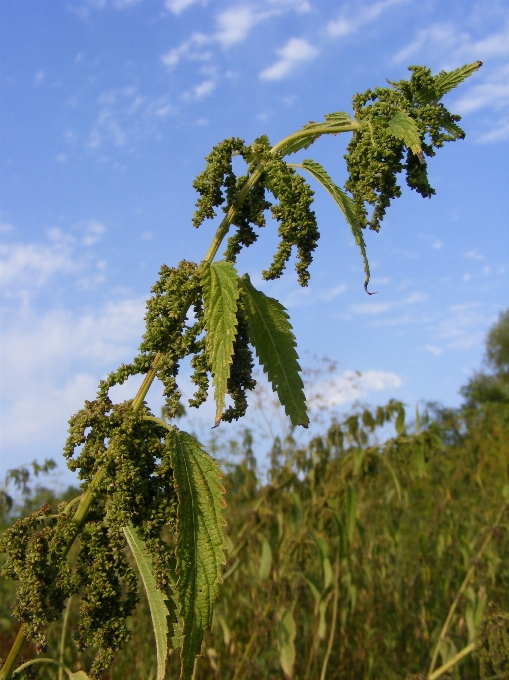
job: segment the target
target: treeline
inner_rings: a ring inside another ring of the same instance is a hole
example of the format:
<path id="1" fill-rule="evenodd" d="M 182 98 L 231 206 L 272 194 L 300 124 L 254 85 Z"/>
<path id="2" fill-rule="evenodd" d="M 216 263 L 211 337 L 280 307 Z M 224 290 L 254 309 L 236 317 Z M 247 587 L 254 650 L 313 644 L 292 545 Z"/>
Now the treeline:
<path id="1" fill-rule="evenodd" d="M 388 406 L 358 411 L 300 448 L 291 437 L 273 442 L 268 480 L 258 472 L 250 432 L 246 430 L 236 461 L 226 465 L 228 556 L 220 599 L 195 672 L 196 680 L 218 677 L 224 680 L 294 678 L 301 680 L 442 678 L 509 678 L 509 466 L 509 312 L 504 313 L 487 338 L 486 371 L 474 376 L 464 388 L 465 406 L 454 411 L 431 405 L 409 418 L 402 404 L 391 400 Z M 105 678 L 156 678 L 155 652 L 147 602 L 141 600 L 131 623 L 133 637 Z M 51 655 L 76 670 L 88 660 L 76 651 L 71 639 L 78 608 L 77 599 L 69 605 L 64 639 L 60 622 L 50 632 Z M 14 598 L 14 585 L 2 580 L 0 617 L 1 653 L 10 646 L 18 624 L 9 617 Z M 54 505 L 59 501 L 46 488 L 27 495 L 23 514 L 44 501 Z M 167 678 L 178 677 L 178 651 L 171 659 Z M 4 492 L 3 525 L 11 524 L 12 514 Z M 55 671 L 42 668 L 33 677 L 55 677 Z"/>

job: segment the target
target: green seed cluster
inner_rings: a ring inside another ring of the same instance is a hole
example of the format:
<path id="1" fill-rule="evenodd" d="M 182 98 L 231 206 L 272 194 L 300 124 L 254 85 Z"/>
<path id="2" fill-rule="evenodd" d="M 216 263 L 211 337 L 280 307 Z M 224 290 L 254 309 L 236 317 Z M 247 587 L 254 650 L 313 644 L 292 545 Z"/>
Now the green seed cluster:
<path id="1" fill-rule="evenodd" d="M 149 412 L 144 409 L 135 414 L 130 401 L 114 406 L 108 398 L 90 402 L 70 420 L 69 436 L 64 454 L 69 460 L 69 467 L 74 470 L 79 469 L 79 478 L 89 481 L 99 466 L 106 472 L 98 492 L 102 500 L 89 514 L 81 535 L 81 546 L 74 579 L 76 592 L 82 592 L 82 601 L 76 641 L 81 650 L 90 645 L 98 649 L 92 670 L 97 676 L 110 665 L 115 652 L 130 639 L 125 619 L 132 613 L 137 602 L 137 585 L 135 573 L 127 562 L 122 528 L 130 522 L 139 529 L 153 558 L 158 585 L 168 592 L 168 575 L 173 552 L 160 536 L 164 526 L 175 527 L 177 500 L 169 454 L 164 440 L 165 430 L 155 423 L 144 418 Z"/>
<path id="2" fill-rule="evenodd" d="M 484 617 L 480 625 L 477 646 L 478 655 L 480 660 L 481 672 L 481 677 L 486 678 L 492 676 L 501 677 L 508 672 L 509 664 L 509 614 L 503 611 L 491 602 L 488 606 Z"/>
<path id="3" fill-rule="evenodd" d="M 229 138 L 214 147 L 212 152 L 206 158 L 207 163 L 204 171 L 193 181 L 193 186 L 200 195 L 193 218 L 193 226 L 199 227 L 205 219 L 213 219 L 216 215 L 214 208 L 224 204 L 229 189 L 231 191 L 236 184 L 236 178 L 232 168 L 232 158 L 234 154 L 246 155 L 248 151 L 242 139 L 236 138 Z"/>
<path id="4" fill-rule="evenodd" d="M 242 306 L 242 299 L 240 299 L 237 314 L 237 333 L 234 344 L 234 354 L 227 385 L 228 394 L 232 397 L 234 404 L 226 409 L 222 416 L 222 420 L 228 422 L 239 419 L 246 413 L 247 407 L 246 391 L 255 389 L 256 381 L 252 378 L 252 373 L 254 365 L 252 352 L 249 345 L 248 324 Z"/>
<path id="5" fill-rule="evenodd" d="M 254 225 L 260 228 L 266 225 L 264 211 L 270 209 L 272 204 L 265 199 L 266 188 L 262 180 L 251 189 L 238 210 L 231 224 L 239 229 L 228 239 L 227 248 L 225 252 L 225 257 L 228 261 L 235 262 L 238 255 L 243 247 L 248 247 L 254 243 L 258 237 L 252 226 Z M 228 187 L 227 193 L 228 205 L 224 209 L 226 213 L 233 203 L 237 194 L 241 190 L 248 178 L 248 175 L 237 178 L 235 183 Z"/>
<path id="6" fill-rule="evenodd" d="M 425 158 L 435 156 L 434 149 L 442 147 L 445 142 L 464 137 L 464 133 L 457 124 L 461 117 L 451 113 L 435 98 L 422 94 L 432 92 L 439 76 L 432 76 L 431 71 L 424 67 L 414 66 L 409 69 L 412 74 L 410 80 L 393 83 L 391 87 L 370 89 L 353 97 L 353 106 L 357 120 L 361 122 L 361 128 L 354 133 L 345 156 L 349 174 L 345 187 L 352 194 L 358 217 L 362 226 L 378 231 L 391 200 L 401 195 L 401 189 L 396 175 L 405 170 L 407 185 L 425 197 L 431 197 L 435 192 L 428 180 Z M 404 143 L 387 131 L 392 118 L 400 111 L 406 112 L 417 124 L 423 153 L 417 156 L 409 149 L 405 152 Z M 374 207 L 369 219 L 367 205 Z"/>
<path id="7" fill-rule="evenodd" d="M 99 399 L 107 397 L 109 389 L 117 384 L 122 384 L 129 376 L 147 373 L 158 351 L 163 355 L 159 363 L 157 374 L 164 387 L 167 417 L 173 418 L 181 411 L 180 396 L 176 379 L 178 374 L 180 361 L 186 356 L 200 351 L 198 339 L 203 330 L 203 312 L 198 267 L 195 263 L 183 260 L 175 269 L 163 265 L 158 280 L 152 289 L 153 296 L 147 301 L 146 324 L 146 331 L 139 349 L 140 353 L 131 364 L 123 365 L 101 382 L 98 395 Z M 196 322 L 190 325 L 186 324 L 189 307 L 193 309 Z"/>
<path id="8" fill-rule="evenodd" d="M 318 230 L 315 213 L 310 209 L 314 193 L 307 182 L 299 175 L 281 158 L 270 153 L 270 146 L 267 137 L 261 137 L 256 142 L 255 155 L 266 167 L 261 180 L 278 201 L 271 209 L 272 216 L 280 223 L 278 233 L 281 239 L 271 265 L 268 270 L 263 271 L 263 278 L 270 280 L 281 276 L 291 255 L 293 246 L 297 247 L 297 260 L 296 269 L 300 285 L 306 286 L 310 277 L 308 269 L 320 235 Z"/>
<path id="9" fill-rule="evenodd" d="M 64 547 L 72 528 L 71 517 L 61 506 L 58 518 L 51 514 L 51 507 L 46 503 L 40 510 L 17 522 L 4 533 L 0 541 L 0 552 L 5 552 L 8 556 L 1 575 L 17 581 L 17 603 L 13 613 L 18 620 L 25 624 L 27 637 L 35 644 L 38 653 L 44 652 L 47 644 L 46 638 L 41 629 L 47 623 L 59 619 L 64 608 L 66 598 L 76 591 L 76 584 L 72 576 L 69 563 L 64 554 Z"/>
<path id="10" fill-rule="evenodd" d="M 90 673 L 91 677 L 99 677 L 111 664 L 117 651 L 130 640 L 130 633 L 126 625 L 126 618 L 131 615 L 138 601 L 136 572 L 127 562 L 124 543 L 121 532 L 115 531 L 109 526 L 96 522 L 87 522 L 80 536 L 81 546 L 76 574 L 83 591 L 81 599 L 80 618 L 78 627 L 73 637 L 80 652 L 89 647 L 95 647 L 97 651 Z"/>

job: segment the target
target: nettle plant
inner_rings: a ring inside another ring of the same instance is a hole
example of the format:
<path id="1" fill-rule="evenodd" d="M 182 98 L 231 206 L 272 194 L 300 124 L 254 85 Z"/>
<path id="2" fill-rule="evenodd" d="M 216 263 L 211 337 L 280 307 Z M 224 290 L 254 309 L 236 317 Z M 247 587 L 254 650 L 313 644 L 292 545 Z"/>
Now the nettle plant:
<path id="1" fill-rule="evenodd" d="M 199 196 L 192 224 L 196 227 L 215 217 L 218 206 L 226 213 L 201 264 L 183 260 L 176 268 L 164 265 L 147 303 L 146 330 L 137 357 L 100 382 L 97 397 L 71 418 L 64 456 L 82 481 L 83 494 L 52 512 L 49 505 L 15 523 L 2 537 L 1 548 L 7 555 L 3 576 L 17 581 L 17 604 L 13 612 L 22 625 L 0 673 L 0 680 L 7 680 L 34 663 L 54 663 L 71 678 L 98 678 L 131 637 L 125 621 L 138 603 L 138 582 L 143 584 L 149 601 L 157 646 L 158 680 L 164 679 L 169 649 L 180 649 L 181 679 L 190 679 L 219 592 L 227 545 L 223 527 L 224 490 L 218 464 L 192 435 L 178 429 L 173 420 L 182 408 L 176 379 L 181 361 L 190 355 L 196 391 L 189 405 L 199 407 L 207 398 L 212 383 L 216 408 L 215 425 L 243 417 L 247 407 L 247 392 L 253 389 L 253 348 L 293 427 L 309 425 L 295 339 L 287 312 L 281 303 L 254 288 L 247 274 L 240 276 L 234 264 L 240 251 L 256 242 L 268 209 L 279 224 L 279 246 L 263 279 L 279 279 L 295 249 L 299 284 L 306 287 L 319 233 L 312 206 L 313 190 L 298 171 L 309 173 L 332 196 L 344 215 L 362 255 L 368 290 L 369 270 L 363 235 L 365 227 L 378 231 L 390 201 L 402 194 L 397 177 L 404 170 L 408 186 L 427 198 L 435 193 L 427 178 L 427 161 L 444 143 L 465 137 L 455 116 L 439 100 L 481 66 L 478 62 L 435 76 L 425 67 L 410 67 L 411 78 L 353 96 L 353 116 L 343 112 L 327 114 L 323 122 L 311 122 L 273 146 L 265 135 L 248 145 L 238 138 L 226 139 L 211 150 L 205 169 L 193 182 Z M 74 636 L 79 650 L 91 647 L 97 651 L 88 677 L 83 670 L 73 673 L 60 661 L 38 657 L 15 667 L 26 640 L 33 642 L 39 655 L 46 650 L 45 625 L 59 619 L 72 595 L 80 596 L 80 621 Z M 320 136 L 353 133 L 345 158 L 349 175 L 343 192 L 316 161 L 288 162 L 285 158 L 312 145 Z M 138 374 L 146 376 L 134 399 L 115 405 L 108 396 L 111 388 Z M 153 416 L 144 400 L 156 376 L 164 385 L 165 419 Z M 236 177 L 232 167 L 233 156 L 241 156 L 247 165 L 245 175 Z M 231 227 L 237 228 L 228 239 L 224 259 L 214 260 Z M 73 565 L 68 557 L 73 547 Z M 134 559 L 128 559 L 127 545 Z"/>

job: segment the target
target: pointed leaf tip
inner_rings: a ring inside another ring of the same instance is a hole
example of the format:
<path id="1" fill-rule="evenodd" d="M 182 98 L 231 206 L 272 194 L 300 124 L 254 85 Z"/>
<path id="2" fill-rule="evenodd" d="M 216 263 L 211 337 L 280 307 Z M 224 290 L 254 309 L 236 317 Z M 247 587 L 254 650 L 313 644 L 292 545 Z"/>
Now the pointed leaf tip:
<path id="1" fill-rule="evenodd" d="M 219 425 L 225 406 L 228 379 L 230 375 L 230 368 L 233 358 L 233 350 L 236 333 L 237 319 L 237 302 L 239 294 L 237 283 L 237 272 L 232 264 L 226 261 L 218 261 L 208 266 L 203 270 L 202 277 L 206 332 L 206 345 L 207 353 L 211 366 L 215 390 L 216 412 L 214 428 Z"/>
<path id="2" fill-rule="evenodd" d="M 151 615 L 156 644 L 157 668 L 157 680 L 164 680 L 166 673 L 166 665 L 168 654 L 168 618 L 170 614 L 167 605 L 167 600 L 163 592 L 158 589 L 154 575 L 152 559 L 143 541 L 134 526 L 130 525 L 124 527 L 124 533 L 138 568 L 145 590 Z"/>
<path id="3" fill-rule="evenodd" d="M 304 392 L 304 386 L 301 378 L 295 339 L 286 309 L 276 300 L 255 289 L 247 274 L 238 280 L 244 294 L 243 301 L 248 324 L 250 341 L 271 384 L 293 425 L 307 427 L 309 423 Z"/>

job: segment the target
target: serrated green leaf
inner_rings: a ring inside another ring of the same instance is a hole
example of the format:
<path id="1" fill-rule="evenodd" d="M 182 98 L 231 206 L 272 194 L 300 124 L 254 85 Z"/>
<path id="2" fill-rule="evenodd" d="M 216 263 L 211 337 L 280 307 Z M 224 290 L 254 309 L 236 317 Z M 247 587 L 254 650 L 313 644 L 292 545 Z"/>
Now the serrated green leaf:
<path id="1" fill-rule="evenodd" d="M 206 267 L 203 271 L 201 279 L 203 288 L 206 334 L 206 348 L 212 371 L 216 406 L 215 427 L 219 424 L 225 405 L 225 399 L 232 360 L 237 321 L 237 302 L 239 294 L 237 283 L 237 272 L 233 265 L 226 261 L 218 261 Z"/>
<path id="2" fill-rule="evenodd" d="M 278 642 L 281 666 L 285 675 L 285 677 L 289 679 L 293 677 L 293 671 L 296 655 L 294 642 L 296 634 L 296 625 L 291 611 L 283 609 L 280 613 L 280 622 L 278 628 Z"/>
<path id="3" fill-rule="evenodd" d="M 168 654 L 168 623 L 169 611 L 166 603 L 167 599 L 162 591 L 157 588 L 156 581 L 154 576 L 152 559 L 136 529 L 131 525 L 127 525 L 123 530 L 139 571 L 146 593 L 151 615 L 156 644 L 157 668 L 157 680 L 164 680 L 166 673 L 166 665 Z"/>
<path id="4" fill-rule="evenodd" d="M 435 78 L 435 89 L 438 95 L 438 99 L 456 87 L 467 78 L 477 71 L 482 66 L 482 62 L 477 61 L 473 63 L 465 65 L 449 72 L 442 72 L 437 76 Z"/>
<path id="5" fill-rule="evenodd" d="M 238 280 L 244 294 L 243 300 L 248 324 L 250 342 L 254 347 L 261 364 L 293 425 L 300 425 L 307 427 L 309 420 L 307 413 L 303 383 L 301 378 L 295 339 L 287 312 L 281 303 L 254 288 L 247 274 Z"/>
<path id="6" fill-rule="evenodd" d="M 367 257 L 366 248 L 360 224 L 356 213 L 354 204 L 352 199 L 334 183 L 324 168 L 318 163 L 310 159 L 306 159 L 300 164 L 289 164 L 293 167 L 299 167 L 309 172 L 322 186 L 330 195 L 336 203 L 342 212 L 351 230 L 353 236 L 363 258 L 364 270 L 366 277 L 366 287 L 369 281 L 370 275 L 369 263 Z"/>
<path id="7" fill-rule="evenodd" d="M 193 673 L 195 659 L 201 650 L 204 630 L 210 628 L 214 603 L 217 598 L 222 577 L 223 566 L 226 562 L 224 552 L 228 546 L 223 528 L 225 524 L 222 511 L 226 504 L 223 499 L 224 489 L 220 481 L 222 477 L 217 462 L 206 453 L 198 441 L 187 433 L 171 428 L 167 439 L 179 502 L 177 514 L 176 546 L 178 582 L 177 587 L 180 609 L 179 615 L 183 622 L 183 630 L 181 654 L 181 680 L 191 680 Z"/>
<path id="8" fill-rule="evenodd" d="M 417 125 L 414 119 L 410 117 L 407 113 L 400 111 L 392 118 L 387 129 L 388 132 L 398 139 L 402 140 L 405 144 L 423 162 L 421 142 Z"/>
<path id="9" fill-rule="evenodd" d="M 454 122 L 450 121 L 443 124 L 444 129 L 450 134 L 456 138 L 460 138 L 460 139 L 464 138 L 465 134 L 463 130 Z"/>
<path id="10" fill-rule="evenodd" d="M 331 129 L 344 127 L 348 127 L 355 124 L 350 115 L 344 112 L 334 112 L 325 115 L 325 121 L 319 123 L 311 122 L 303 126 L 300 132 L 306 132 L 307 134 L 295 136 L 279 147 L 279 151 L 283 156 L 288 155 L 307 148 L 317 139 L 323 134 L 331 133 Z"/>
<path id="11" fill-rule="evenodd" d="M 332 126 L 341 125 L 350 125 L 354 122 L 349 114 L 345 112 L 334 112 L 326 115 L 325 116 L 326 123 Z"/>

